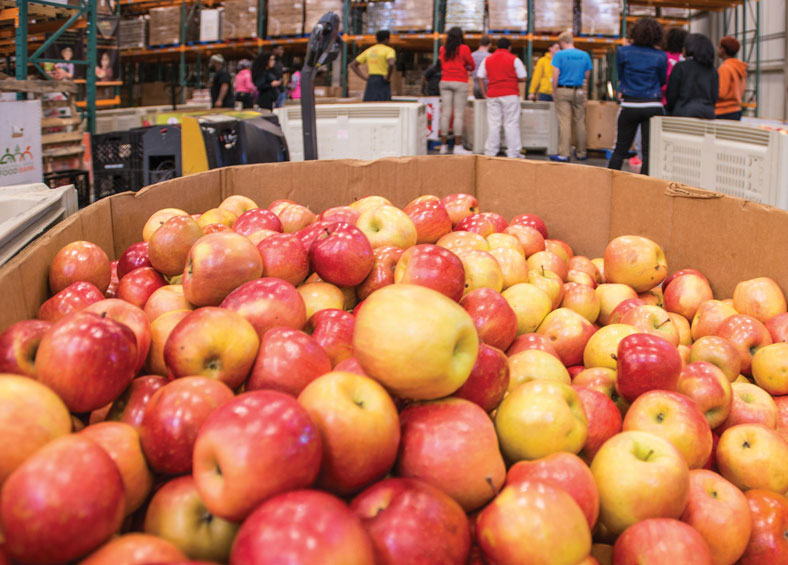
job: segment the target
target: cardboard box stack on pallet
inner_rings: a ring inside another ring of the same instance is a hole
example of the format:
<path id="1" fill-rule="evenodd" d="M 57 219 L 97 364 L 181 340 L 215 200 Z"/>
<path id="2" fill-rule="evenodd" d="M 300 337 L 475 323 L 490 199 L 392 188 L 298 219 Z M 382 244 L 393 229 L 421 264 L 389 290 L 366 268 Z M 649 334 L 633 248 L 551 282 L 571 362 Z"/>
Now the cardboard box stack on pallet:
<path id="1" fill-rule="evenodd" d="M 573 29 L 574 21 L 574 0 L 534 0 L 534 32 L 560 32 L 569 29 Z"/>
<path id="2" fill-rule="evenodd" d="M 224 12 L 222 26 L 222 37 L 225 39 L 245 39 L 257 37 L 258 8 L 258 0 L 227 0 L 224 5 Z"/>
<path id="3" fill-rule="evenodd" d="M 180 43 L 181 23 L 181 6 L 176 6 L 168 7 L 152 8 L 149 12 L 149 46 L 175 45 Z M 185 11 L 186 23 L 185 42 L 199 41 L 200 25 L 199 12 L 195 6 L 188 6 Z"/>
<path id="4" fill-rule="evenodd" d="M 424 0 L 398 0 L 394 3 L 393 10 L 393 14 L 394 18 L 392 31 L 431 31 L 433 27 L 434 5 L 432 1 Z"/>
<path id="5" fill-rule="evenodd" d="M 528 31 L 528 13 L 527 4 L 519 0 L 489 0 L 489 29 L 492 31 L 512 31 L 524 33 Z"/>
<path id="6" fill-rule="evenodd" d="M 304 33 L 309 34 L 314 26 L 325 13 L 331 11 L 338 15 L 340 19 L 340 29 L 342 25 L 344 5 L 344 0 L 306 0 L 305 20 L 304 27 Z"/>
<path id="7" fill-rule="evenodd" d="M 446 14 L 445 27 L 447 30 L 455 26 L 459 27 L 466 32 L 478 32 L 484 30 L 485 10 L 485 4 L 484 0 L 447 0 L 446 7 Z"/>
<path id="8" fill-rule="evenodd" d="M 268 0 L 267 27 L 267 33 L 269 37 L 285 36 L 292 35 L 300 35 L 304 33 L 304 2 L 301 0 Z"/>
<path id="9" fill-rule="evenodd" d="M 621 4 L 620 0 L 582 0 L 581 5 L 581 24 L 580 33 L 586 35 L 607 35 L 612 36 L 619 35 L 621 31 Z"/>
<path id="10" fill-rule="evenodd" d="M 394 2 L 376 2 L 368 4 L 367 9 L 365 13 L 364 30 L 366 34 L 373 34 L 377 31 L 383 29 L 393 30 L 395 22 L 395 13 Z"/>
<path id="11" fill-rule="evenodd" d="M 137 18 L 127 19 L 120 20 L 119 25 L 118 37 L 120 49 L 124 49 L 145 48 L 147 44 L 147 32 L 148 20 L 142 16 Z"/>
<path id="12" fill-rule="evenodd" d="M 222 32 L 223 16 L 223 9 L 206 9 L 204 8 L 200 10 L 200 42 L 216 42 L 223 38 Z"/>

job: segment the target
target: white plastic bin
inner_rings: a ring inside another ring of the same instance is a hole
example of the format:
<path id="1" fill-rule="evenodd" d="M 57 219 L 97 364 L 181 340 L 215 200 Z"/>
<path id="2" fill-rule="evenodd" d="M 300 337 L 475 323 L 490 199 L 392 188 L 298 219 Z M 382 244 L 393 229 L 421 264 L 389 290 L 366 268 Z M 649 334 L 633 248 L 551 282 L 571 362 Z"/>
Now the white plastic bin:
<path id="1" fill-rule="evenodd" d="M 521 115 L 520 122 L 522 147 L 528 150 L 544 150 L 551 155 L 557 153 L 558 137 L 558 130 L 554 102 L 534 102 L 522 100 L 521 105 Z M 469 99 L 466 111 L 466 120 L 465 145 L 475 153 L 483 154 L 488 132 L 487 125 L 486 100 Z M 502 132 L 502 149 L 505 145 L 505 136 Z"/>

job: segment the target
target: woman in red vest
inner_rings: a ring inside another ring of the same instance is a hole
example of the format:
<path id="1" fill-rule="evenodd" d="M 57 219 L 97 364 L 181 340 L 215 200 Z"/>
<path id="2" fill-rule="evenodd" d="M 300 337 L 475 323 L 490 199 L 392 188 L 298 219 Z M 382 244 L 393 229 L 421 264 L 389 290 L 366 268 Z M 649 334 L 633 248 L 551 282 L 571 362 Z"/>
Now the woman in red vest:
<path id="1" fill-rule="evenodd" d="M 503 125 L 506 137 L 507 157 L 519 159 L 521 152 L 520 116 L 521 112 L 519 82 L 525 82 L 527 74 L 523 62 L 510 51 L 511 42 L 505 37 L 498 40 L 496 51 L 482 62 L 477 72 L 477 80 L 480 88 L 487 98 L 488 135 L 485 148 L 485 155 L 496 156 L 500 149 L 500 130 Z M 485 76 L 487 80 L 487 88 L 485 93 L 484 82 Z"/>
<path id="2" fill-rule="evenodd" d="M 453 129 L 455 142 L 453 154 L 471 154 L 462 145 L 463 118 L 469 90 L 468 81 L 468 73 L 476 68 L 470 49 L 464 42 L 463 31 L 458 27 L 453 27 L 448 31 L 445 45 L 441 47 L 439 55 L 442 71 L 440 86 L 441 102 L 440 129 L 442 143 L 440 149 L 441 154 L 448 154 L 447 140 L 452 111 L 454 115 Z"/>

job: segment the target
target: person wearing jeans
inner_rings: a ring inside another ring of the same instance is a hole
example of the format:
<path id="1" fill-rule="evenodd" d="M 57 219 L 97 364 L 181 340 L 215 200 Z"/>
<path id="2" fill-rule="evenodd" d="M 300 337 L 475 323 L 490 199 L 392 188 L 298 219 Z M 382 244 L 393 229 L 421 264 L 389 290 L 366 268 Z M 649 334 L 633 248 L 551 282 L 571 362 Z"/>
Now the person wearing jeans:
<path id="1" fill-rule="evenodd" d="M 520 124 L 521 107 L 518 83 L 526 80 L 526 71 L 522 61 L 510 52 L 511 42 L 506 38 L 500 38 L 497 43 L 497 50 L 482 62 L 477 72 L 477 85 L 487 99 L 487 107 L 488 135 L 485 148 L 485 155 L 496 156 L 500 149 L 500 131 L 503 124 L 506 136 L 507 156 L 511 158 L 520 158 L 521 145 Z M 484 86 L 487 79 L 487 87 Z"/>
<path id="2" fill-rule="evenodd" d="M 619 90 L 622 96 L 621 111 L 619 116 L 616 146 L 608 165 L 610 169 L 620 170 L 640 127 L 641 132 L 642 154 L 641 174 L 648 175 L 649 167 L 649 125 L 651 117 L 664 115 L 664 108 L 662 102 L 662 87 L 666 81 L 668 63 L 666 54 L 655 47 L 663 42 L 663 27 L 653 18 L 640 18 L 631 29 L 632 45 L 620 47 L 617 52 L 616 63 L 620 81 Z"/>
<path id="3" fill-rule="evenodd" d="M 571 31 L 565 31 L 558 37 L 561 50 L 554 54 L 552 59 L 553 73 L 553 92 L 556 112 L 559 123 L 559 153 L 550 157 L 552 161 L 566 162 L 570 160 L 571 131 L 574 130 L 576 145 L 575 157 L 579 160 L 586 160 L 587 138 L 585 123 L 585 110 L 587 98 L 585 85 L 588 81 L 592 65 L 590 56 L 585 52 L 574 47 L 573 37 Z"/>
<path id="4" fill-rule="evenodd" d="M 448 154 L 447 137 L 453 113 L 454 154 L 471 154 L 462 145 L 463 119 L 469 91 L 468 78 L 468 72 L 475 70 L 475 64 L 469 47 L 464 42 L 463 33 L 460 27 L 453 27 L 448 31 L 445 45 L 441 47 L 439 55 L 442 71 L 440 86 L 441 106 L 440 126 L 441 142 L 440 154 Z"/>

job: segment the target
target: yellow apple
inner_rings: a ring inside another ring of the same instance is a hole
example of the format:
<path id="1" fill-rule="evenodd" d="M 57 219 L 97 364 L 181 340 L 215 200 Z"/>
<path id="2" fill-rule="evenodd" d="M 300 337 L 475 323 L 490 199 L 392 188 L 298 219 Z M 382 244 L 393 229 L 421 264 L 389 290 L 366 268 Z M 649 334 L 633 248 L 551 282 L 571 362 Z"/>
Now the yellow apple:
<path id="1" fill-rule="evenodd" d="M 744 491 L 752 489 L 764 489 L 783 494 L 788 490 L 788 443 L 774 430 L 759 424 L 741 424 L 727 429 L 720 438 L 716 454 L 717 463 L 722 476 Z"/>
<path id="2" fill-rule="evenodd" d="M 197 221 L 198 224 L 202 229 L 209 225 L 216 224 L 221 224 L 231 228 L 237 218 L 236 215 L 227 209 L 221 208 L 213 208 L 203 213 Z"/>
<path id="3" fill-rule="evenodd" d="M 551 380 L 571 385 L 571 378 L 565 366 L 553 355 L 541 350 L 531 349 L 517 352 L 509 358 L 510 377 L 508 391 L 512 391 L 520 385 L 533 380 L 540 379 Z"/>
<path id="4" fill-rule="evenodd" d="M 788 343 L 782 342 L 769 345 L 758 350 L 753 357 L 751 366 L 753 376 L 757 384 L 770 394 L 775 396 L 788 394 Z"/>
<path id="5" fill-rule="evenodd" d="M 490 249 L 489 254 L 494 257 L 500 266 L 503 277 L 503 288 L 505 289 L 519 283 L 527 282 L 528 275 L 526 261 L 523 254 L 512 248 L 508 247 L 496 247 Z M 494 235 L 505 235 L 503 234 L 491 234 Z"/>
<path id="6" fill-rule="evenodd" d="M 508 288 L 501 293 L 517 315 L 518 325 L 517 335 L 528 333 L 534 333 L 552 308 L 552 302 L 550 298 L 544 291 L 529 283 L 518 283 Z"/>
<path id="7" fill-rule="evenodd" d="M 232 213 L 237 217 L 249 210 L 260 207 L 252 199 L 242 195 L 231 195 L 223 200 L 219 207 L 221 209 L 226 209 Z"/>
<path id="8" fill-rule="evenodd" d="M 380 196 L 366 196 L 347 205 L 352 209 L 359 213 L 360 215 L 369 209 L 383 205 L 387 205 L 391 206 L 393 204 L 387 199 Z"/>
<path id="9" fill-rule="evenodd" d="M 516 251 L 525 258 L 523 247 L 518 238 L 510 234 L 502 233 L 492 233 L 486 237 L 490 250 L 497 248 L 509 248 Z"/>
<path id="10" fill-rule="evenodd" d="M 435 244 L 456 253 L 469 249 L 475 249 L 484 251 L 488 251 L 490 248 L 486 239 L 482 236 L 473 232 L 463 231 L 455 231 L 442 236 Z"/>
<path id="11" fill-rule="evenodd" d="M 396 207 L 388 205 L 382 205 L 365 210 L 359 217 L 355 224 L 367 237 L 373 249 L 385 246 L 391 246 L 406 249 L 416 245 L 418 236 L 416 226 L 406 213 Z"/>
<path id="12" fill-rule="evenodd" d="M 638 297 L 637 293 L 628 285 L 620 284 L 610 284 L 607 283 L 597 286 L 595 290 L 600 300 L 600 314 L 597 321 L 604 326 L 608 323 L 608 319 L 613 311 L 619 304 L 625 300 Z"/>
<path id="13" fill-rule="evenodd" d="M 310 283 L 305 283 L 296 288 L 304 301 L 306 308 L 306 319 L 309 320 L 314 313 L 326 309 L 344 309 L 345 299 L 345 295 L 340 288 L 332 284 L 324 282 L 314 282 Z"/>
<path id="14" fill-rule="evenodd" d="M 638 332 L 634 327 L 624 324 L 612 324 L 599 329 L 593 334 L 587 343 L 583 355 L 583 360 L 585 368 L 602 367 L 616 370 L 617 366 L 616 357 L 619 343 L 623 338 Z"/>
<path id="15" fill-rule="evenodd" d="M 738 313 L 749 315 L 764 323 L 778 314 L 786 312 L 786 298 L 778 284 L 772 279 L 768 277 L 761 277 L 738 283 L 733 293 L 733 306 Z"/>
<path id="16" fill-rule="evenodd" d="M 166 208 L 157 211 L 145 222 L 142 233 L 144 241 L 149 241 L 154 232 L 165 223 L 169 219 L 176 216 L 188 216 L 189 214 L 183 210 L 175 208 Z"/>
<path id="17" fill-rule="evenodd" d="M 489 252 L 478 250 L 467 250 L 458 252 L 458 256 L 461 260 L 465 271 L 465 285 L 464 294 L 479 288 L 490 288 L 498 292 L 502 292 L 504 279 L 503 273 L 496 259 Z"/>
<path id="18" fill-rule="evenodd" d="M 637 292 L 642 293 L 648 291 L 657 286 L 667 277 L 667 265 L 663 249 L 656 242 L 641 236 L 626 235 L 618 237 L 611 241 L 606 248 L 604 254 L 604 271 L 606 280 L 611 283 L 617 283 L 629 285 Z"/>

